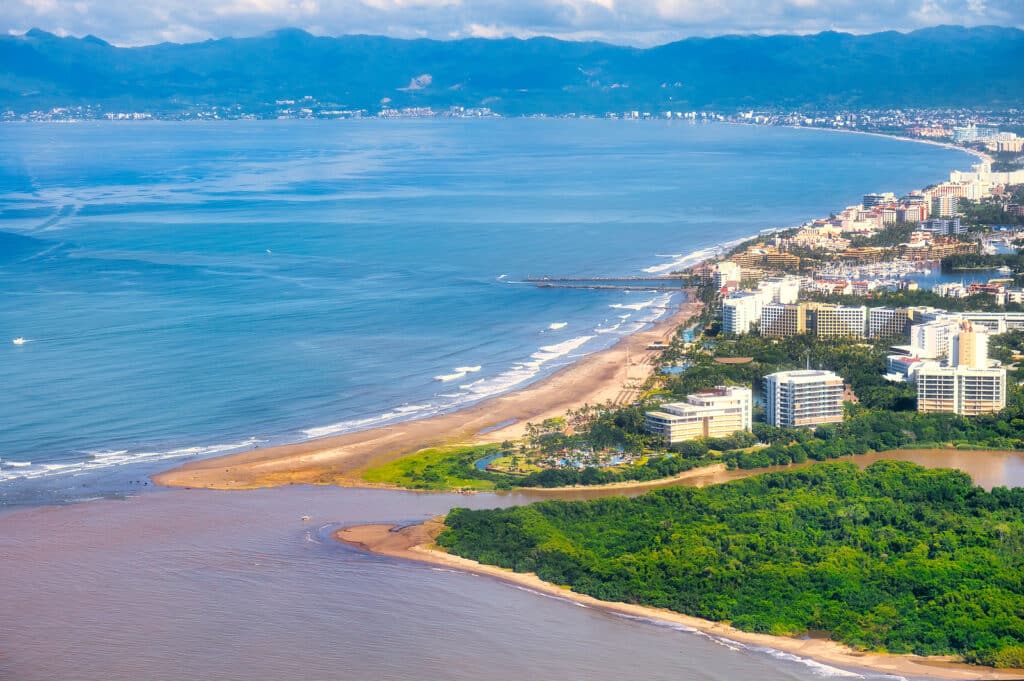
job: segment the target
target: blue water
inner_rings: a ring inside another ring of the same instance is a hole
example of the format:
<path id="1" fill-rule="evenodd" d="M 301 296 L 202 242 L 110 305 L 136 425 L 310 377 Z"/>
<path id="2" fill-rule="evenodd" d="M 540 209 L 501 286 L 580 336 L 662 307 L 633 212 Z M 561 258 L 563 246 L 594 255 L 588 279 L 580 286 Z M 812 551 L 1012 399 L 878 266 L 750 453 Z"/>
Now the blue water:
<path id="1" fill-rule="evenodd" d="M 0 468 L 0 500 L 10 502 L 115 492 L 174 462 L 243 446 L 303 439 L 446 410 L 528 382 L 658 317 L 670 301 L 666 294 L 537 289 L 520 283 L 523 276 L 624 274 L 666 269 L 687 255 L 765 228 L 792 225 L 856 202 L 864 191 L 905 191 L 940 180 L 972 159 L 960 152 L 888 139 L 814 131 L 660 122 L 526 120 L 414 121 L 0 124 Z"/>

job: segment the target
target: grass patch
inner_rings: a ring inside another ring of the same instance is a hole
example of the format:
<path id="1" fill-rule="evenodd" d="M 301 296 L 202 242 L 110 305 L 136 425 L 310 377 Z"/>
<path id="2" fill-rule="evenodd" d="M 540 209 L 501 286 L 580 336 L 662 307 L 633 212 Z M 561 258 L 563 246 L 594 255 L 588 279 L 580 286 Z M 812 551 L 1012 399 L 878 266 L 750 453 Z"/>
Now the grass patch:
<path id="1" fill-rule="evenodd" d="M 361 476 L 366 482 L 391 484 L 411 489 L 439 490 L 493 490 L 504 476 L 475 469 L 473 463 L 479 459 L 498 452 L 500 448 L 495 445 L 482 446 L 442 447 L 425 449 L 387 464 L 362 471 Z"/>

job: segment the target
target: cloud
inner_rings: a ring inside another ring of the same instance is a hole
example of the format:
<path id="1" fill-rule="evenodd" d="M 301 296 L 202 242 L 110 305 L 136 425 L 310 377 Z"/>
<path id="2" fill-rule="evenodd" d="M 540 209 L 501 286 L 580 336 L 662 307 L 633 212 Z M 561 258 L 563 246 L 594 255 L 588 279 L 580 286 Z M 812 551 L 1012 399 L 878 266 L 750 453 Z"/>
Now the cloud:
<path id="1" fill-rule="evenodd" d="M 1024 27 L 1024 2 L 1017 0 L 720 0 L 711 3 L 706 0 L 202 0 L 151 0 L 132 4 L 99 0 L 4 0 L 0 5 L 0 29 L 21 32 L 31 27 L 77 35 L 94 34 L 116 44 L 135 45 L 166 41 L 192 41 L 214 37 L 255 35 L 283 27 L 303 28 L 317 34 L 336 35 L 358 33 L 445 39 L 456 37 L 529 37 L 547 35 L 570 39 L 595 39 L 646 46 L 690 36 L 729 33 L 804 33 L 832 29 L 861 33 L 883 30 L 909 30 L 942 23 Z"/>

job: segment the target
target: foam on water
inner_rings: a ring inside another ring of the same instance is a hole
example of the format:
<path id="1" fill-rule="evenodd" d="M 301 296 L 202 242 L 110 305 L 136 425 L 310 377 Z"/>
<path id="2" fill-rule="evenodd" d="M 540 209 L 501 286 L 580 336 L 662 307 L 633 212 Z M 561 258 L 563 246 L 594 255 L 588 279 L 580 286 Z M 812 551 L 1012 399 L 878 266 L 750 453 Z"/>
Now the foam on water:
<path id="1" fill-rule="evenodd" d="M 248 449 L 264 442 L 264 440 L 253 437 L 239 442 L 181 448 L 159 451 L 101 450 L 90 450 L 79 453 L 80 459 L 60 463 L 4 462 L 0 464 L 0 482 L 21 479 L 35 479 L 61 475 L 79 476 L 94 473 L 121 465 L 177 459 L 181 458 L 210 456 Z"/>
<path id="2" fill-rule="evenodd" d="M 305 429 L 300 431 L 306 439 L 315 439 L 327 436 L 362 430 L 415 417 L 424 417 L 440 411 L 440 407 L 430 404 L 422 404 L 420 405 L 405 405 L 381 414 L 364 418 L 343 421 L 323 426 Z"/>
<path id="3" fill-rule="evenodd" d="M 651 300 L 635 303 L 626 304 L 624 303 L 618 303 L 610 304 L 609 307 L 613 309 L 639 311 L 656 304 L 657 299 L 651 299 Z"/>
<path id="4" fill-rule="evenodd" d="M 566 322 L 557 322 L 555 323 L 551 323 L 548 327 L 549 330 L 559 330 L 566 327 L 569 324 Z"/>
<path id="5" fill-rule="evenodd" d="M 685 254 L 673 256 L 666 255 L 661 257 L 672 258 L 670 262 L 653 265 L 642 270 L 647 274 L 662 274 L 687 268 L 727 250 L 758 235 L 754 234 L 724 242 L 711 247 L 698 250 Z"/>
<path id="6" fill-rule="evenodd" d="M 763 652 L 777 659 L 797 663 L 809 668 L 815 675 L 830 678 L 848 678 L 865 679 L 864 675 L 822 663 L 809 658 L 800 656 L 773 648 L 756 646 L 758 647 L 751 647 L 752 650 Z"/>

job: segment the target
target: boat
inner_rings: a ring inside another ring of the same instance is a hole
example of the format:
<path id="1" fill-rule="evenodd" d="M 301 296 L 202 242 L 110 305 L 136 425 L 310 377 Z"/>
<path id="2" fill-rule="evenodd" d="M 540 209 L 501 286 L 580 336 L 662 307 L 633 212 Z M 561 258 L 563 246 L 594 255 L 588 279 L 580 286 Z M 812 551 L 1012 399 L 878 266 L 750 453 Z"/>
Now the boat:
<path id="1" fill-rule="evenodd" d="M 15 345 L 23 345 L 27 342 L 25 338 L 21 337 L 20 337 L 13 339 L 12 342 Z"/>
<path id="2" fill-rule="evenodd" d="M 307 515 L 303 515 L 301 518 L 302 521 L 307 521 L 311 520 L 311 516 Z"/>

